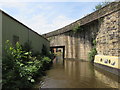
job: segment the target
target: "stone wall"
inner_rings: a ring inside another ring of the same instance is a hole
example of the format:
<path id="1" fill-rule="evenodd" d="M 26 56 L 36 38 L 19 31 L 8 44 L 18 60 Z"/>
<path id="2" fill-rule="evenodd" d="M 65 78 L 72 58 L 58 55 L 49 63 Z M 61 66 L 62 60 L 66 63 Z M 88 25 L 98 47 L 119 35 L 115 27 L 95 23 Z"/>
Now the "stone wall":
<path id="1" fill-rule="evenodd" d="M 102 18 L 100 21 L 100 26 L 97 37 L 96 36 L 97 46 L 97 50 L 99 55 L 103 55 L 116 56 L 120 56 L 118 52 L 120 52 L 120 48 L 119 47 L 120 41 L 118 39 L 120 38 L 120 34 L 119 31 L 120 33 L 119 25 L 118 25 L 120 22 L 118 21 L 120 17 L 119 16 L 120 14 L 119 13 L 120 11 L 118 11 L 113 13 L 109 15 L 106 15 L 108 16 Z"/>
<path id="2" fill-rule="evenodd" d="M 92 46 L 92 41 L 95 40 L 97 41 L 97 46 L 96 44 L 97 51 L 99 55 L 120 56 L 119 55 L 120 49 L 118 45 L 120 44 L 119 40 L 120 38 L 120 26 L 119 28 L 120 20 L 120 16 L 119 18 L 120 12 L 120 2 L 115 2 L 106 6 L 99 10 L 94 12 L 83 18 L 71 24 L 60 29 L 43 35 L 45 37 L 49 39 L 50 41 L 51 46 L 65 46 L 65 58 L 74 58 L 88 60 L 88 54 L 90 51 L 93 45 Z M 75 33 L 71 30 L 77 25 L 82 26 L 83 30 L 80 30 L 76 33 Z"/>
<path id="3" fill-rule="evenodd" d="M 87 24 L 81 28 L 85 28 L 83 30 L 79 30 L 79 31 L 75 33 L 72 31 L 65 32 L 65 33 L 54 36 L 48 38 L 49 41 L 50 39 L 50 46 L 65 46 L 65 58 L 70 58 L 79 59 L 88 60 L 88 54 L 90 50 L 92 47 L 92 43 L 93 39 L 95 39 L 97 31 L 98 31 L 98 21 L 93 21 L 95 22 L 92 22 L 88 24 Z"/>

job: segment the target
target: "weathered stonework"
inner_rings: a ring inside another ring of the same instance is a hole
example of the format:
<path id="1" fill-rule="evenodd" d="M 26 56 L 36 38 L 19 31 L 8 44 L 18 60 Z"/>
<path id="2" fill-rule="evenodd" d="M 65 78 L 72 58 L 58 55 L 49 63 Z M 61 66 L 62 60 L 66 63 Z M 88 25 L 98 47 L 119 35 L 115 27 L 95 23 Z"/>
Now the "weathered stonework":
<path id="1" fill-rule="evenodd" d="M 85 26 L 83 26 L 84 30 L 80 31 L 79 31 L 76 33 L 72 32 L 74 31 L 69 31 L 59 35 L 53 36 L 48 38 L 49 41 L 50 39 L 50 45 L 53 46 L 65 46 L 65 58 L 72 58 L 77 59 L 75 58 L 80 59 L 87 60 L 88 58 L 88 54 L 91 49 L 92 45 L 92 43 L 91 45 L 93 39 L 96 37 L 95 34 L 96 32 L 97 34 L 98 27 L 98 23 L 97 25 L 95 24 L 99 22 L 97 21 L 93 21 L 95 22 L 92 22 L 88 24 Z"/>
<path id="2" fill-rule="evenodd" d="M 88 60 L 88 54 L 90 51 L 93 45 L 92 46 L 92 41 L 95 40 L 97 41 L 97 45 L 96 46 L 98 54 L 101 55 L 119 56 L 120 50 L 120 40 L 119 42 L 120 36 L 120 16 L 119 18 L 120 12 L 120 2 L 115 2 L 106 6 L 99 10 L 94 12 L 83 18 L 71 24 L 60 29 L 43 35 L 45 37 L 49 39 L 50 41 L 51 46 L 65 46 L 65 58 L 75 58 L 79 59 Z M 80 30 L 76 33 L 75 34 L 72 30 L 76 25 L 80 25 L 83 29 L 84 30 Z"/>
<path id="3" fill-rule="evenodd" d="M 120 43 L 118 39 L 120 38 L 119 34 L 118 30 L 119 31 L 118 27 L 119 25 L 118 26 L 119 22 L 118 21 L 119 17 L 119 13 L 120 11 L 113 13 L 101 19 L 103 20 L 99 21 L 100 23 L 100 25 L 97 37 L 96 38 L 97 44 L 97 48 L 98 54 L 103 55 L 115 56 L 119 56 L 119 53 L 118 52 L 120 49 L 118 46 L 119 42 Z"/>

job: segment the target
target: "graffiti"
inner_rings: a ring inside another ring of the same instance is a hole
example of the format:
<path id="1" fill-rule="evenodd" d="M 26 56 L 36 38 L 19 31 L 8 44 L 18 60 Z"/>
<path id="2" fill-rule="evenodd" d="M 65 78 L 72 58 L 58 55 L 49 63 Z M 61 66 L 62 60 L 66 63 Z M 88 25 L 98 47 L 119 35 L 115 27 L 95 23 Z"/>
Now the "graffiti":
<path id="1" fill-rule="evenodd" d="M 115 65 L 115 60 L 114 62 L 110 65 Z"/>
<path id="2" fill-rule="evenodd" d="M 103 59 L 101 57 L 100 62 L 104 62 L 105 64 L 109 64 L 114 66 L 116 63 L 115 61 L 111 62 L 113 60 Z"/>
<path id="3" fill-rule="evenodd" d="M 103 61 L 105 62 L 103 63 L 108 63 L 108 59 L 107 59 Z"/>

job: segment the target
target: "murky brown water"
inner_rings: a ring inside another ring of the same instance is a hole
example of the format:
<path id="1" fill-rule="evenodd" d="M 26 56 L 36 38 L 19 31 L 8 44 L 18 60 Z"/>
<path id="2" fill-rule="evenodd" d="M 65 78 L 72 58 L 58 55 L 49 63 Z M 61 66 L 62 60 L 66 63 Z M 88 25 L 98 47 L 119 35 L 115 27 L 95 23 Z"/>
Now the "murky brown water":
<path id="1" fill-rule="evenodd" d="M 112 74 L 102 70 L 95 67 L 91 63 L 87 62 L 85 62 L 74 60 L 66 60 L 65 59 L 64 64 L 63 66 L 62 60 L 58 59 L 60 60 L 54 61 L 54 63 L 52 69 L 51 69 L 47 71 L 47 75 L 42 78 L 42 82 L 40 86 L 39 84 L 37 87 L 46 88 L 118 88 L 118 77 Z"/>

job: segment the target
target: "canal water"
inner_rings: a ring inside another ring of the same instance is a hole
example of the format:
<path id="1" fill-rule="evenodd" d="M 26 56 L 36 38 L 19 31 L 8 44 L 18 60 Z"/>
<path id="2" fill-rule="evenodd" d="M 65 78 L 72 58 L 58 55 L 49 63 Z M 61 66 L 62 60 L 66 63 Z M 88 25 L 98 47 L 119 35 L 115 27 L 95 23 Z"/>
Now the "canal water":
<path id="1" fill-rule="evenodd" d="M 96 67 L 92 64 L 90 62 L 86 62 L 75 60 L 64 60 L 64 64 L 63 61 L 63 60 L 58 57 L 58 58 L 53 61 L 54 63 L 53 62 L 53 67 L 49 70 L 45 73 L 47 73 L 46 76 L 43 77 L 41 82 L 37 86 L 37 88 L 118 88 L 119 84 L 118 82 L 118 78 L 117 76 L 105 71 L 100 69 Z"/>

